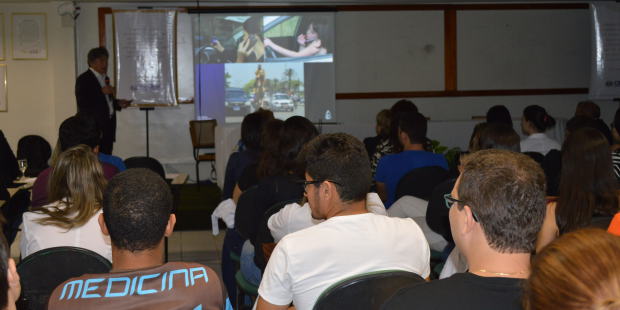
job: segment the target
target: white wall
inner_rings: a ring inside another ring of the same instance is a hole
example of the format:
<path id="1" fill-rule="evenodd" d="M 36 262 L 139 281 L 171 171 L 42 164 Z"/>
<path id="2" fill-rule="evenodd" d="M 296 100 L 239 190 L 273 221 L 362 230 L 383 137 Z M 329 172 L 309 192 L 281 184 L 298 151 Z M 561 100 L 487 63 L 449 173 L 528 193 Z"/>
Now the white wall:
<path id="1" fill-rule="evenodd" d="M 71 25 L 63 26 L 62 20 L 56 11 L 58 2 L 24 4 L 18 3 L 3 3 L 0 7 L 0 13 L 4 14 L 5 42 L 7 59 L 0 62 L 7 64 L 8 78 L 8 112 L 0 112 L 0 126 L 8 140 L 14 152 L 16 152 L 17 140 L 25 135 L 32 134 L 42 135 L 53 147 L 57 138 L 57 129 L 60 123 L 67 117 L 75 113 L 75 102 L 73 91 L 75 77 L 74 73 L 73 29 Z M 42 12 L 47 14 L 48 60 L 13 60 L 10 51 L 10 18 L 12 12 Z"/>
<path id="2" fill-rule="evenodd" d="M 336 78 L 337 92 L 400 91 L 441 89 L 443 78 L 443 36 L 443 23 L 438 20 L 442 13 L 415 12 L 417 23 L 409 19 L 393 18 L 406 13 L 386 12 L 353 12 L 339 13 L 337 20 L 338 34 Z M 136 8 L 136 5 L 113 3 L 80 3 L 81 14 L 76 23 L 78 55 L 74 58 L 72 27 L 62 27 L 60 18 L 56 12 L 57 2 L 32 4 L 3 4 L 0 11 L 6 14 L 15 11 L 45 11 L 48 15 L 49 60 L 43 61 L 7 61 L 9 76 L 9 113 L 0 113 L 0 127 L 5 133 L 14 149 L 18 138 L 31 133 L 42 135 L 52 143 L 56 139 L 58 124 L 75 112 L 75 100 L 73 95 L 75 59 L 80 73 L 86 69 L 86 54 L 90 48 L 98 46 L 98 7 Z M 571 118 L 578 101 L 586 99 L 586 95 L 470 97 L 462 98 L 413 98 L 420 110 L 434 121 L 470 120 L 472 115 L 483 115 L 490 106 L 504 103 L 515 118 L 519 118 L 524 106 L 538 104 L 547 108 L 550 114 L 559 118 Z M 187 122 L 193 118 L 193 105 L 181 105 L 175 108 L 159 109 L 151 113 L 151 155 L 161 160 L 168 172 L 189 172 L 193 179 L 193 162 Z M 337 114 L 342 125 L 324 127 L 324 131 L 347 131 L 360 138 L 374 135 L 374 119 L 377 112 L 390 106 L 396 99 L 376 100 L 341 100 L 337 102 Z M 122 157 L 145 155 L 144 112 L 131 109 L 120 112 L 115 153 Z M 565 31 L 559 33 L 558 43 L 573 45 L 579 51 L 579 46 L 589 46 L 589 34 L 582 29 L 589 27 L 589 21 L 584 16 L 588 11 L 583 11 L 555 17 L 565 18 L 562 24 Z M 580 84 L 587 80 L 589 59 L 580 52 L 575 52 L 562 59 L 578 59 L 562 87 L 588 87 Z M 429 137 L 443 141 L 450 146 L 464 146 L 470 132 L 430 131 Z M 462 69 L 474 73 L 469 77 L 459 76 L 459 85 L 469 79 L 473 89 L 488 77 L 470 66 Z M 610 121 L 618 105 L 612 102 L 599 102 L 606 122 Z M 459 49 L 465 49 L 469 40 L 478 45 L 484 44 L 484 37 L 472 36 L 477 40 L 466 39 L 459 33 Z M 495 48 L 510 58 L 519 59 L 522 51 L 511 53 L 509 41 L 502 41 L 504 49 Z M 555 87 L 555 76 L 537 77 L 537 81 L 550 82 L 540 88 Z M 369 62 L 382 64 L 388 68 L 387 73 L 377 71 L 368 66 Z M 504 11 L 507 21 L 518 20 L 521 12 Z M 527 31 L 537 32 L 541 23 L 531 23 Z M 202 164 L 201 176 L 208 176 L 209 164 Z M 537 48 L 535 39 L 522 44 L 533 44 L 527 53 Z M 395 27 L 387 37 L 383 31 L 390 27 Z M 408 40 L 409 36 L 423 36 L 423 39 Z M 226 159 L 220 159 L 218 166 L 222 166 Z M 543 54 L 551 61 L 554 55 Z M 388 86 L 376 84 L 389 81 Z M 514 72 L 504 72 L 508 77 Z M 9 18 L 4 19 L 7 28 Z M 496 36 L 505 34 L 493 32 Z M 535 60 L 544 63 L 545 59 Z"/>

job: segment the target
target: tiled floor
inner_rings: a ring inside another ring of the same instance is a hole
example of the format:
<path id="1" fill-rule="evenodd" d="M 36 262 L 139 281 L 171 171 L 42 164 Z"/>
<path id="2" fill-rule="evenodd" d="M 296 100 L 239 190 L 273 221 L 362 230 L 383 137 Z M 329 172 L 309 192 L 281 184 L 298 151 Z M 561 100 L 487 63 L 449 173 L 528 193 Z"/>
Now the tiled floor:
<path id="1" fill-rule="evenodd" d="M 168 242 L 168 257 L 169 261 L 176 261 L 197 262 L 209 266 L 221 276 L 220 266 L 221 260 L 221 252 L 224 236 L 224 232 L 220 232 L 218 236 L 214 236 L 210 230 L 208 231 L 178 231 L 173 233 Z"/>

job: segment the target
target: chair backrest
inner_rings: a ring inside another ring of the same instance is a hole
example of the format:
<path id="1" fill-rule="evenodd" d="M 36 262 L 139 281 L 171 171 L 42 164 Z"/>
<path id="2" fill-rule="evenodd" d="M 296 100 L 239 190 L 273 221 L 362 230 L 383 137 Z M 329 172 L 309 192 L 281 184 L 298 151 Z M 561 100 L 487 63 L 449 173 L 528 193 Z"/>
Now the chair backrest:
<path id="1" fill-rule="evenodd" d="M 20 298 L 17 303 L 19 309 L 45 309 L 49 298 L 54 289 L 63 282 L 71 278 L 80 276 L 84 274 L 108 273 L 111 267 L 110 262 L 95 252 L 86 249 L 74 247 L 54 247 L 39 251 L 28 256 L 21 261 L 17 267 L 20 278 L 21 286 L 22 290 Z"/>
<path id="2" fill-rule="evenodd" d="M 366 310 L 371 310 L 380 309 L 381 305 L 401 288 L 419 283 L 425 283 L 424 279 L 415 273 L 397 270 L 387 270 L 367 273 L 351 277 L 338 282 L 332 285 L 323 292 L 319 297 L 313 308 L 315 310 L 347 309 Z"/>
<path id="3" fill-rule="evenodd" d="M 268 221 L 270 217 L 279 211 L 287 205 L 292 203 L 299 202 L 299 199 L 294 199 L 292 200 L 287 200 L 279 202 L 274 204 L 266 211 L 262 217 L 260 226 L 258 228 L 257 236 L 256 240 L 255 253 L 254 261 L 257 267 L 264 271 L 265 268 L 272 251 L 275 246 L 274 239 L 269 229 L 268 225 Z M 270 249 L 266 252 L 264 245 L 271 244 L 273 245 L 266 247 Z"/>
<path id="4" fill-rule="evenodd" d="M 20 226 L 22 223 L 22 216 L 24 212 L 28 211 L 31 202 L 30 197 L 30 191 L 27 189 L 20 189 L 12 196 L 6 202 L 1 209 L 1 213 L 4 217 L 5 221 L 2 228 L 3 232 L 8 244 L 11 245 L 15 239 Z"/>
<path id="5" fill-rule="evenodd" d="M 127 169 L 136 168 L 144 168 L 149 169 L 161 176 L 165 181 L 165 171 L 162 164 L 158 160 L 154 158 L 150 157 L 136 156 L 138 157 L 131 157 L 124 160 L 125 166 L 126 164 Z"/>
<path id="6" fill-rule="evenodd" d="M 190 133 L 192 144 L 194 148 L 215 148 L 215 128 L 217 125 L 217 120 L 191 120 L 189 124 L 190 124 Z"/>
<path id="7" fill-rule="evenodd" d="M 531 152 L 524 152 L 522 153 L 528 156 L 534 160 L 542 166 L 545 156 L 542 154 L 538 152 L 533 152 L 529 151 Z"/>
<path id="8" fill-rule="evenodd" d="M 426 167 L 423 167 L 411 170 L 404 176 L 400 179 L 396 188 L 395 197 L 395 201 L 406 195 L 417 197 L 428 201 L 434 188 L 449 177 L 449 172 L 443 168 L 438 166 L 430 166 Z"/>
<path id="9" fill-rule="evenodd" d="M 25 175 L 29 177 L 36 177 L 42 171 L 49 167 L 48 162 L 51 156 L 51 146 L 43 137 L 36 135 L 28 135 L 23 137 L 18 141 L 17 154 L 17 159 L 26 159 L 28 162 L 28 166 Z"/>

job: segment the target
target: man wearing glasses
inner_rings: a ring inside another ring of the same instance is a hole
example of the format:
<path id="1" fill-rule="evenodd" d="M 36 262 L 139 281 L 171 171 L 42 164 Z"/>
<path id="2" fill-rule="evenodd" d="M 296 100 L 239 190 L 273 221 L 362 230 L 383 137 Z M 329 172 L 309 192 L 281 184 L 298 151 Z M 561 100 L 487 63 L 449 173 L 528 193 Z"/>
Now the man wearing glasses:
<path id="1" fill-rule="evenodd" d="M 369 213 L 366 207 L 366 198 L 371 182 L 370 163 L 364 146 L 358 139 L 346 134 L 326 134 L 317 137 L 306 144 L 299 156 L 306 168 L 304 187 L 313 218 L 326 220 L 319 224 L 287 235 L 279 242 L 269 260 L 258 291 L 257 309 L 287 309 L 291 303 L 299 310 L 311 309 L 321 293 L 331 285 L 348 277 L 372 271 L 387 270 L 401 270 L 413 272 L 425 278 L 429 277 L 429 246 L 420 229 L 411 219 L 390 218 L 385 216 Z"/>
<path id="2" fill-rule="evenodd" d="M 382 309 L 409 309 L 414 306 L 420 309 L 521 309 L 521 287 L 524 279 L 529 276 L 530 264 L 530 254 L 535 248 L 535 241 L 542 224 L 545 213 L 545 176 L 539 165 L 527 155 L 503 150 L 484 150 L 471 154 L 462 160 L 463 170 L 451 193 L 445 196 L 446 206 L 450 209 L 449 216 L 452 234 L 457 248 L 466 258 L 469 268 L 467 272 L 455 274 L 448 278 L 412 287 L 404 288 L 385 303 Z"/>

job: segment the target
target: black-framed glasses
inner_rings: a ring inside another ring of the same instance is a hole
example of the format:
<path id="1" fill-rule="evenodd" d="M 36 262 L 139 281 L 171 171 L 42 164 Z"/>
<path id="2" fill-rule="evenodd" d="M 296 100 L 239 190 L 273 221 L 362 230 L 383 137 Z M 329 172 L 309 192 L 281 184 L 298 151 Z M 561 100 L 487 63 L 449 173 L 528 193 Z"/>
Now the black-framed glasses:
<path id="1" fill-rule="evenodd" d="M 330 182 L 339 186 L 343 186 L 341 184 L 335 181 L 327 179 L 320 179 L 316 180 L 309 181 L 305 180 L 300 180 L 299 183 L 303 188 L 305 193 L 308 185 L 315 185 L 320 184 L 327 181 L 328 182 Z"/>
<path id="2" fill-rule="evenodd" d="M 461 200 L 459 200 L 455 198 L 449 193 L 448 193 L 444 195 L 445 204 L 448 209 L 449 209 L 456 203 L 460 203 L 462 206 L 465 205 L 465 202 Z M 473 218 L 476 222 L 479 222 L 477 217 L 474 211 L 470 208 Z"/>

